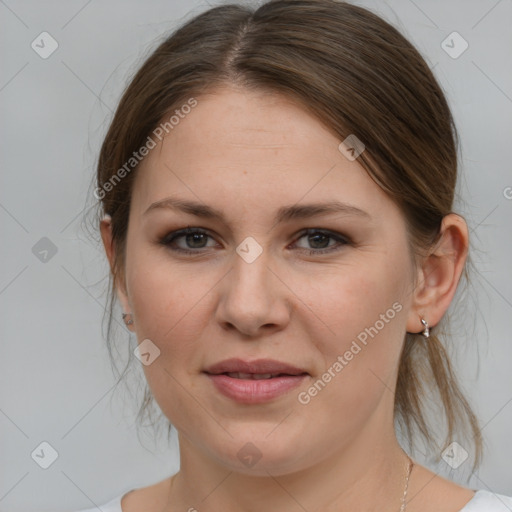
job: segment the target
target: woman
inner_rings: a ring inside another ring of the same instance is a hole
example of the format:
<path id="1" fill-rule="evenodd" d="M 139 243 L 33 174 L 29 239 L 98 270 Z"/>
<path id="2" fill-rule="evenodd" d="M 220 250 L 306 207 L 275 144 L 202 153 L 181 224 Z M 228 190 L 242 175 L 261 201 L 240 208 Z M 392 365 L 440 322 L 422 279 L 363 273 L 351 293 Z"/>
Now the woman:
<path id="1" fill-rule="evenodd" d="M 159 483 L 123 494 L 101 507 L 102 511 L 360 511 L 455 512 L 512 510 L 512 498 L 458 486 L 413 461 L 397 441 L 402 433 L 412 442 L 420 435 L 455 469 L 473 452 L 475 468 L 480 460 L 481 438 L 476 418 L 459 389 L 437 332 L 465 271 L 469 231 L 463 218 L 451 211 L 457 175 L 456 132 L 446 99 L 422 56 L 393 27 L 366 9 L 331 0 L 276 0 L 253 10 L 233 4 L 211 9 L 182 26 L 149 57 L 125 91 L 100 151 L 96 193 L 103 216 L 99 228 L 113 275 L 112 288 L 123 309 L 123 320 L 139 341 L 136 355 L 141 361 L 152 395 L 180 438 L 180 472 Z M 447 431 L 439 449 L 424 407 L 430 399 L 446 417 Z"/>

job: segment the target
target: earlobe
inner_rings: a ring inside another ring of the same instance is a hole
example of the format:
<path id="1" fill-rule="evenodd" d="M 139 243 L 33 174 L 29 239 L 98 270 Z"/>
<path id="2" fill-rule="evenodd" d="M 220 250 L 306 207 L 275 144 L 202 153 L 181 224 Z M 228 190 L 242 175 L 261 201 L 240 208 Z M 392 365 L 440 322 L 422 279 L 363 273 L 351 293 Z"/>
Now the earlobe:
<path id="1" fill-rule="evenodd" d="M 463 218 L 455 214 L 448 214 L 443 219 L 440 230 L 438 241 L 424 260 L 419 271 L 418 283 L 414 292 L 414 298 L 407 324 L 407 331 L 413 333 L 422 332 L 425 328 L 421 321 L 421 317 L 427 321 L 430 328 L 438 324 L 447 310 L 454 296 L 466 261 L 468 245 L 468 233 L 467 226 Z"/>

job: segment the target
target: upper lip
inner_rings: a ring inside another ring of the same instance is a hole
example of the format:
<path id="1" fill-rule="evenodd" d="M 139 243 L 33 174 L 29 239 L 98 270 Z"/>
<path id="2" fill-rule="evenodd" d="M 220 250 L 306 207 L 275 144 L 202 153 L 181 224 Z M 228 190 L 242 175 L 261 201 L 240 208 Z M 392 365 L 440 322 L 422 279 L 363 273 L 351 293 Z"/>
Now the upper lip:
<path id="1" fill-rule="evenodd" d="M 307 373 L 305 370 L 294 366 L 287 363 L 269 359 L 260 359 L 251 361 L 247 361 L 237 358 L 230 358 L 232 359 L 223 360 L 208 367 L 204 372 L 211 374 L 234 373 L 263 374 L 276 374 L 299 375 Z"/>

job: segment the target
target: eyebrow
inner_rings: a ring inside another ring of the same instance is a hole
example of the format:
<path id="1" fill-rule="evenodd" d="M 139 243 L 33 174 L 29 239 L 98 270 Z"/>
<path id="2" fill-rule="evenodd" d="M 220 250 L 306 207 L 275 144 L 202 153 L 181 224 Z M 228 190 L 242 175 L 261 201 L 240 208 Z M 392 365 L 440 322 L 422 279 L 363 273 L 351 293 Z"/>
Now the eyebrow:
<path id="1" fill-rule="evenodd" d="M 275 222 L 280 223 L 288 221 L 335 213 L 346 215 L 357 216 L 371 219 L 370 214 L 352 205 L 337 201 L 328 201 L 330 202 L 314 203 L 299 205 L 298 204 L 281 207 L 277 212 Z M 156 209 L 168 209 L 180 211 L 194 216 L 226 222 L 224 214 L 219 210 L 199 202 L 169 197 L 152 203 L 143 214 L 143 216 Z"/>

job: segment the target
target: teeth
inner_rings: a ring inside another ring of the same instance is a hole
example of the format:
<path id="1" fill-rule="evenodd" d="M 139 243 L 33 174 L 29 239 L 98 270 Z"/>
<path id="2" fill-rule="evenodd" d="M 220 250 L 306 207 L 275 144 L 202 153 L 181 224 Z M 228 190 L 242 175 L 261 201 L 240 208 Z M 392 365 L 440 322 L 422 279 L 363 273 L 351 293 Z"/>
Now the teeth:
<path id="1" fill-rule="evenodd" d="M 253 379 L 257 380 L 261 379 L 265 379 L 272 378 L 276 375 L 270 374 L 254 374 L 253 377 Z"/>
<path id="2" fill-rule="evenodd" d="M 232 378 L 242 379 L 255 380 L 267 379 L 276 377 L 281 374 L 269 374 L 271 373 L 263 374 L 252 374 L 248 373 L 232 372 L 228 372 L 227 375 Z"/>

